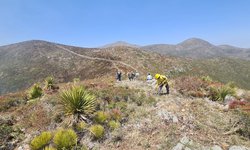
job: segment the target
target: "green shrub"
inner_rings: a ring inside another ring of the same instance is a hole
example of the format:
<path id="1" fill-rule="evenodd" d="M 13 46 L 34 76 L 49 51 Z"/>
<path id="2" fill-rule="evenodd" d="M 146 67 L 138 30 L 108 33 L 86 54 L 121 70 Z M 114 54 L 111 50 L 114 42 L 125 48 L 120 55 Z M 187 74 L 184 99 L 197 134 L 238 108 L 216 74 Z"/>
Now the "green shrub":
<path id="1" fill-rule="evenodd" d="M 71 149 L 77 144 L 77 136 L 75 132 L 71 129 L 66 130 L 64 129 L 60 129 L 57 131 L 56 132 L 53 140 L 58 150 Z"/>
<path id="2" fill-rule="evenodd" d="M 203 81 L 210 83 L 213 81 L 211 77 L 209 76 L 202 76 L 201 79 Z"/>
<path id="3" fill-rule="evenodd" d="M 91 94 L 81 86 L 72 86 L 69 90 L 65 90 L 61 93 L 60 94 L 60 99 L 64 107 L 64 108 L 66 115 L 71 115 L 76 116 L 77 122 L 80 118 L 84 118 L 83 117 L 93 113 L 95 111 L 96 105 L 96 101 L 95 96 Z"/>
<path id="4" fill-rule="evenodd" d="M 43 132 L 38 136 L 37 136 L 31 141 L 30 145 L 32 150 L 38 150 L 43 148 L 48 145 L 51 140 L 52 136 L 53 135 L 49 132 Z"/>
<path id="5" fill-rule="evenodd" d="M 30 89 L 28 92 L 28 98 L 30 99 L 34 99 L 42 96 L 42 89 L 38 84 L 34 84 Z"/>
<path id="6" fill-rule="evenodd" d="M 104 135 L 104 127 L 101 125 L 92 125 L 89 129 L 89 130 L 92 134 L 94 137 L 94 138 L 99 139 L 103 137 Z"/>
<path id="7" fill-rule="evenodd" d="M 119 101 L 121 102 L 116 102 L 115 105 L 115 107 L 122 111 L 126 111 L 127 107 L 127 103 L 123 101 Z"/>
<path id="8" fill-rule="evenodd" d="M 45 88 L 48 89 L 48 90 L 53 89 L 54 85 L 54 81 L 53 77 L 47 77 L 45 80 Z"/>
<path id="9" fill-rule="evenodd" d="M 96 122 L 101 124 L 107 121 L 108 117 L 109 117 L 107 113 L 102 111 L 98 111 L 95 116 L 94 119 Z"/>
<path id="10" fill-rule="evenodd" d="M 112 120 L 112 121 L 109 122 L 108 125 L 111 130 L 114 130 L 120 127 L 121 126 L 120 122 Z"/>
<path id="11" fill-rule="evenodd" d="M 73 81 L 74 85 L 75 84 L 80 82 L 80 78 L 74 78 Z"/>
<path id="12" fill-rule="evenodd" d="M 236 86 L 235 82 L 231 82 L 227 83 L 226 87 L 227 86 L 233 89 L 237 87 Z"/>
<path id="13" fill-rule="evenodd" d="M 76 124 L 76 130 L 78 131 L 82 131 L 87 128 L 87 124 L 84 122 L 82 121 Z"/>

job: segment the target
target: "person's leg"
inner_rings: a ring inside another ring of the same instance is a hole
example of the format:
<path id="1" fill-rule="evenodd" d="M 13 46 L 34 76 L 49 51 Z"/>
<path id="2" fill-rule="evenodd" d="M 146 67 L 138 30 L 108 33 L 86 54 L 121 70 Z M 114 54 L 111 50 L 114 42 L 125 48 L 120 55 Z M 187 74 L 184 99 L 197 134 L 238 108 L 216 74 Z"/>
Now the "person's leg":
<path id="1" fill-rule="evenodd" d="M 158 93 L 160 96 L 162 89 L 163 85 L 159 85 Z"/>
<path id="2" fill-rule="evenodd" d="M 168 95 L 169 93 L 169 86 L 170 85 L 166 84 L 166 89 Z"/>

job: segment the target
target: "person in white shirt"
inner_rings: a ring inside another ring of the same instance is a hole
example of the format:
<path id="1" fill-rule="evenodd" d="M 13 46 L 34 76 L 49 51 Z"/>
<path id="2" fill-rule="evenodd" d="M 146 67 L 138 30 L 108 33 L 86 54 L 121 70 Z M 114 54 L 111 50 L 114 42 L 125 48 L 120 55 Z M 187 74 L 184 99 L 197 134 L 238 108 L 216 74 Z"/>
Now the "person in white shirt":
<path id="1" fill-rule="evenodd" d="M 147 81 L 149 81 L 153 79 L 153 78 L 149 72 L 147 76 Z"/>

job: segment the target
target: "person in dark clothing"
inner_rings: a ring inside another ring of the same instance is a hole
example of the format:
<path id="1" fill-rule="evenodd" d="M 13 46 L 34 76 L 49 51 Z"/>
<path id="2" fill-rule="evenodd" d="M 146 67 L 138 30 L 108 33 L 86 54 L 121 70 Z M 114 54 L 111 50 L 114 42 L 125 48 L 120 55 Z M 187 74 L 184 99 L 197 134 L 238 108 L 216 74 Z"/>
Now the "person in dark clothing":
<path id="1" fill-rule="evenodd" d="M 116 76 L 117 81 L 121 81 L 122 74 L 121 71 L 117 71 Z"/>

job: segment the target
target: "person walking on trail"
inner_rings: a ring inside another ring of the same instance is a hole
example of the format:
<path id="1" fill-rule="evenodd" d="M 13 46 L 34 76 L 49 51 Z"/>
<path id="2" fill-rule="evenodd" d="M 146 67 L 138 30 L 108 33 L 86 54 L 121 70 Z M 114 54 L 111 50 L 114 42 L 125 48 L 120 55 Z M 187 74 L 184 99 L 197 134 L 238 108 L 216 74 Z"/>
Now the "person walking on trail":
<path id="1" fill-rule="evenodd" d="M 121 81 L 122 74 L 121 71 L 117 71 L 116 76 L 117 81 Z"/>
<path id="2" fill-rule="evenodd" d="M 151 74 L 149 72 L 147 76 L 147 81 L 151 81 L 153 78 Z"/>
<path id="3" fill-rule="evenodd" d="M 128 72 L 128 74 L 127 75 L 129 80 L 132 81 L 134 78 L 134 73 L 132 72 Z"/>
<path id="4" fill-rule="evenodd" d="M 163 75 L 157 74 L 156 73 L 155 78 L 157 82 L 156 83 L 159 88 L 158 91 L 157 95 L 158 93 L 160 95 L 162 91 L 163 86 L 167 87 L 166 88 L 166 92 L 167 90 L 166 94 L 169 94 L 169 86 L 167 77 Z"/>
<path id="5" fill-rule="evenodd" d="M 135 74 L 135 79 L 138 79 L 139 77 L 139 72 L 136 71 Z"/>

